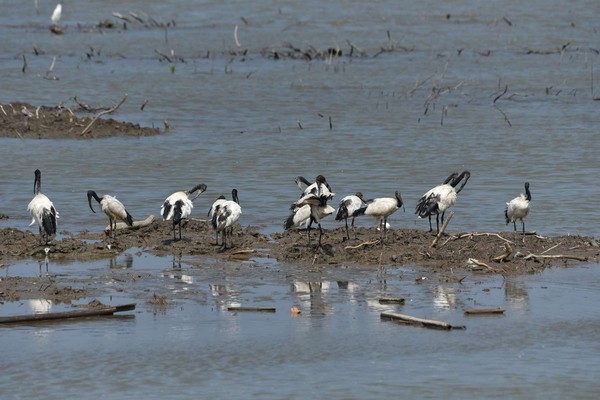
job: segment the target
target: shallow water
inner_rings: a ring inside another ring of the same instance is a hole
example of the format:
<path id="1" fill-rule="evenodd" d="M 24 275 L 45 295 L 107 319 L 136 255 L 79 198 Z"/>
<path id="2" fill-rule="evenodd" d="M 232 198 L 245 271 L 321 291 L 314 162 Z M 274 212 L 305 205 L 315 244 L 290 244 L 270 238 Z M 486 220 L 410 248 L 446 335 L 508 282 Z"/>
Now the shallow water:
<path id="1" fill-rule="evenodd" d="M 600 235 L 597 112 L 597 15 L 595 2 L 451 2 L 259 2 L 196 2 L 174 1 L 80 2 L 63 6 L 64 36 L 50 35 L 47 24 L 54 5 L 40 1 L 38 16 L 32 2 L 13 2 L 11 12 L 0 15 L 0 50 L 1 102 L 26 101 L 36 105 L 70 104 L 73 96 L 102 107 L 129 96 L 114 118 L 162 127 L 166 118 L 172 128 L 167 135 L 142 139 L 116 138 L 93 141 L 0 139 L 0 212 L 11 217 L 0 224 L 26 230 L 35 167 L 43 170 L 42 188 L 60 211 L 59 229 L 100 231 L 107 221 L 87 208 L 86 190 L 117 194 L 137 220 L 156 213 L 169 193 L 204 182 L 209 188 L 195 203 L 194 216 L 201 218 L 214 198 L 238 188 L 243 209 L 242 225 L 258 225 L 266 232 L 280 231 L 289 205 L 299 194 L 292 178 L 324 174 L 339 197 L 361 190 L 368 197 L 388 196 L 401 189 L 407 211 L 391 217 L 392 227 L 427 227 L 411 213 L 417 198 L 454 170 L 470 169 L 473 176 L 459 197 L 449 230 L 504 231 L 503 204 L 523 191 L 523 183 L 530 180 L 533 200 L 526 227 L 543 235 Z M 293 282 L 276 271 L 294 267 L 268 265 L 261 285 L 227 281 L 226 267 L 207 261 L 184 260 L 185 277 L 169 278 L 172 261 L 121 257 L 115 263 L 154 271 L 158 288 L 171 282 L 172 290 L 200 286 L 198 296 L 162 313 L 150 313 L 147 306 L 131 317 L 2 329 L 1 387 L 14 398 L 98 395 L 109 392 L 119 397 L 187 397 L 196 396 L 286 398 L 311 397 L 379 398 L 399 393 L 421 397 L 592 397 L 598 390 L 594 357 L 598 349 L 596 311 L 598 273 L 596 265 L 509 279 L 486 278 L 469 289 L 454 285 L 414 284 L 414 272 L 392 271 L 384 289 L 372 271 L 357 281 L 358 293 L 336 287 L 337 276 L 319 277 L 316 282 L 330 282 L 328 290 L 312 295 L 291 290 Z M 412 298 L 402 312 L 469 325 L 466 332 L 433 332 L 381 322 L 372 300 L 388 290 Z M 369 56 L 309 61 L 271 59 L 260 54 L 261 49 L 285 46 L 349 49 L 347 40 L 364 49 Z M 127 31 L 87 29 L 115 12 L 147 12 L 160 22 L 175 20 L 178 26 L 166 30 L 129 24 Z M 232 315 L 221 308 L 228 301 L 277 304 L 278 313 Z M 463 306 L 507 306 L 507 316 L 497 318 L 464 318 Z M 108 260 L 95 265 L 50 265 L 50 272 L 72 274 L 111 268 Z M 3 269 L 6 274 L 39 274 L 37 260 Z M 155 50 L 184 57 L 171 75 L 168 63 L 159 61 Z M 226 51 L 236 49 L 233 32 L 237 23 L 239 43 L 250 51 L 246 57 L 230 57 Z M 287 310 L 298 302 L 309 312 L 292 319 Z M 388 29 L 398 51 L 375 54 L 388 45 Z M 43 79 L 54 56 L 56 80 Z M 213 295 L 209 285 L 226 287 L 224 295 Z M 527 55 L 528 50 L 553 52 L 568 43 L 563 52 Z M 23 53 L 28 59 L 28 73 L 22 73 Z M 186 269 L 186 262 L 206 265 Z M 442 92 L 431 102 L 432 89 Z M 35 57 L 33 45 L 45 52 Z M 325 219 L 324 228 L 338 225 Z M 494 103 L 507 84 L 507 92 Z"/>
<path id="2" fill-rule="evenodd" d="M 110 393 L 111 397 L 143 398 L 234 397 L 289 398 L 378 398 L 401 394 L 413 397 L 523 397 L 592 397 L 597 393 L 598 315 L 594 307 L 600 299 L 600 269 L 596 266 L 548 270 L 540 275 L 508 277 L 471 276 L 462 283 L 443 283 L 419 270 L 402 268 L 379 271 L 341 268 L 313 273 L 309 282 L 290 266 L 262 262 L 239 264 L 207 263 L 173 269 L 169 260 L 134 260 L 131 269 L 154 276 L 148 290 L 191 291 L 195 295 L 167 307 L 153 306 L 139 299 L 137 311 L 116 317 L 56 323 L 2 327 L 0 384 L 8 398 L 62 397 L 95 398 Z M 467 330 L 440 331 L 404 326 L 380 320 L 380 312 L 389 310 L 466 326 Z M 35 301 L 2 305 L 5 314 L 60 310 L 64 307 Z M 507 309 L 503 316 L 468 317 L 462 312 L 470 307 L 501 307 Z M 237 313 L 226 311 L 229 305 L 277 307 L 277 313 Z M 113 290 L 99 300 L 112 304 L 130 302 L 132 290 Z M 107 267 L 102 262 L 80 267 L 89 276 L 102 275 Z M 383 296 L 405 297 L 406 305 L 380 305 L 378 299 Z M 295 305 L 303 312 L 294 318 L 288 310 Z M 63 267 L 50 265 L 50 273 L 64 273 Z"/>

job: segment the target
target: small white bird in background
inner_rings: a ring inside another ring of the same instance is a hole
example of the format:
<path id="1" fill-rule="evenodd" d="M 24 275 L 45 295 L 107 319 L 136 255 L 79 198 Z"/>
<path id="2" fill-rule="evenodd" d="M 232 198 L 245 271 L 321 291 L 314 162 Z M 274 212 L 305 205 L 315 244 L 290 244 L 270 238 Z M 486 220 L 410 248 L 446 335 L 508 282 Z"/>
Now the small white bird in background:
<path id="1" fill-rule="evenodd" d="M 50 26 L 50 31 L 53 33 L 58 35 L 63 34 L 63 31 L 59 25 L 60 20 L 61 18 L 62 10 L 62 6 L 59 2 L 55 8 L 52 14 L 51 19 L 52 23 Z"/>
<path id="2" fill-rule="evenodd" d="M 368 215 L 373 217 L 379 221 L 379 226 L 383 227 L 380 240 L 382 247 L 387 237 L 387 226 L 388 228 L 387 218 L 402 206 L 403 208 L 403 201 L 400 192 L 396 190 L 394 198 L 377 198 L 365 201 L 366 205 L 354 212 L 353 216 Z"/>
<path id="3" fill-rule="evenodd" d="M 129 226 L 133 226 L 133 219 L 122 203 L 114 197 L 109 195 L 105 195 L 101 197 L 98 196 L 95 191 L 91 190 L 87 192 L 88 202 L 91 210 L 95 213 L 95 211 L 92 206 L 91 199 L 94 198 L 100 205 L 103 212 L 108 216 L 110 225 L 109 232 L 109 237 L 116 238 L 116 228 L 118 220 L 124 222 Z M 114 225 L 114 231 L 113 228 L 113 223 Z"/>
<path id="4" fill-rule="evenodd" d="M 38 223 L 41 244 L 48 243 L 50 235 L 56 234 L 58 213 L 47 196 L 41 193 L 41 171 L 37 168 L 34 173 L 34 196 L 27 208 L 33 218 L 29 226 L 33 225 L 34 223 Z M 45 243 L 44 240 L 44 234 L 45 236 Z"/>
<path id="5" fill-rule="evenodd" d="M 470 171 L 463 171 L 461 174 L 453 173 L 446 179 L 442 185 L 439 185 L 431 189 L 420 198 L 416 206 L 415 211 L 419 218 L 429 217 L 430 231 L 432 231 L 431 218 L 432 213 L 436 215 L 437 232 L 439 233 L 440 224 L 439 223 L 440 213 L 441 215 L 442 225 L 444 222 L 445 211 L 456 203 L 457 195 L 463 189 L 470 177 Z M 464 178 L 464 181 L 457 191 L 456 187 Z"/>
<path id="6" fill-rule="evenodd" d="M 236 189 L 232 189 L 232 194 L 233 200 L 226 200 L 216 205 L 211 219 L 212 225 L 216 232 L 218 238 L 218 232 L 222 232 L 222 240 L 223 250 L 227 249 L 227 237 L 230 236 L 230 243 L 233 248 L 233 240 L 232 236 L 233 230 L 233 225 L 239 218 L 242 213 L 241 208 L 239 204 L 238 193 Z M 228 234 L 228 228 L 229 230 L 229 235 Z"/>
<path id="7" fill-rule="evenodd" d="M 354 212 L 361 208 L 363 204 L 363 196 L 361 192 L 358 192 L 354 195 L 350 195 L 345 197 L 341 199 L 337 213 L 335 219 L 337 221 L 345 220 L 346 236 L 348 241 L 350 239 L 347 222 L 348 218 L 352 218 L 351 222 L 351 226 L 356 238 L 356 234 L 354 230 L 354 223 L 355 219 Z"/>
<path id="8" fill-rule="evenodd" d="M 58 25 L 59 21 L 60 22 L 62 11 L 62 6 L 59 2 L 59 4 L 57 4 L 52 14 L 51 19 L 51 20 L 54 25 Z"/>
<path id="9" fill-rule="evenodd" d="M 517 232 L 516 224 L 516 220 L 519 219 L 522 223 L 522 231 L 525 235 L 525 223 L 524 221 L 528 214 L 530 209 L 531 194 L 529 188 L 529 182 L 525 182 L 524 186 L 525 188 L 525 195 L 521 194 L 517 197 L 506 203 L 507 206 L 505 210 L 505 219 L 507 225 L 512 222 L 514 227 L 514 231 Z"/>
<path id="10" fill-rule="evenodd" d="M 179 191 L 172 194 L 166 199 L 161 207 L 160 213 L 164 220 L 173 220 L 173 240 L 176 241 L 176 226 L 179 225 L 179 240 L 182 240 L 181 225 L 182 220 L 190 216 L 193 206 L 193 201 L 208 188 L 205 184 L 200 184 L 187 191 Z M 194 193 L 198 192 L 193 199 L 189 199 L 189 195 Z"/>

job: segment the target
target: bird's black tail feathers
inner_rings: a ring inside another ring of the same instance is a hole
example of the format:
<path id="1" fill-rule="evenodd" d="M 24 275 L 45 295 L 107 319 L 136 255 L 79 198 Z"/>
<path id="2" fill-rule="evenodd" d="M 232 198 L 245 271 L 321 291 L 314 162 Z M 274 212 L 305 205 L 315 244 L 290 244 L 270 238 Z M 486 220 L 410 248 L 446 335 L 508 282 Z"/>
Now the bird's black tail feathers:
<path id="1" fill-rule="evenodd" d="M 42 219 L 42 225 L 44 230 L 48 235 L 52 235 L 56 234 L 57 225 L 56 224 L 56 214 L 54 210 L 46 210 L 43 212 Z"/>
<path id="2" fill-rule="evenodd" d="M 182 208 L 184 204 L 183 201 L 179 200 L 175 203 L 173 211 L 174 213 L 173 217 L 173 221 L 174 225 L 176 225 L 180 223 L 182 219 Z"/>

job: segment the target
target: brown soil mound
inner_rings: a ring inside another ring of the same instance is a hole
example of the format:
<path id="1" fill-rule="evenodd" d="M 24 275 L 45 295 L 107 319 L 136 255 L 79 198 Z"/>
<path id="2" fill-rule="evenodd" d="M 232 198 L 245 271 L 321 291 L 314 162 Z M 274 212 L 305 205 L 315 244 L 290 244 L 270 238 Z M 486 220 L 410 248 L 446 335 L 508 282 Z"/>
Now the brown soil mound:
<path id="1" fill-rule="evenodd" d="M 70 109 L 62 105 L 54 107 L 42 106 L 38 107 L 24 103 L 0 104 L 0 137 L 48 139 L 61 138 L 86 139 L 95 138 L 102 138 L 116 136 L 148 136 L 160 134 L 160 130 L 156 128 L 141 127 L 140 125 L 126 122 L 119 122 L 113 119 L 108 119 L 92 117 L 79 117 Z M 98 111 L 96 115 L 104 111 Z"/>
<path id="2" fill-rule="evenodd" d="M 138 248 L 160 256 L 171 255 L 233 257 L 273 257 L 280 261 L 304 266 L 321 265 L 355 265 L 379 267 L 393 265 L 420 265 L 438 270 L 469 271 L 509 274 L 534 272 L 547 267 L 582 261 L 598 261 L 600 249 L 595 238 L 574 236 L 544 237 L 535 234 L 503 233 L 456 233 L 442 236 L 435 247 L 431 246 L 436 236 L 431 233 L 414 229 L 391 229 L 383 247 L 379 241 L 380 233 L 370 228 L 358 228 L 350 240 L 345 240 L 345 229 L 325 230 L 321 247 L 317 246 L 317 232 L 313 230 L 310 247 L 305 231 L 291 231 L 273 234 L 271 238 L 261 234 L 256 227 L 235 228 L 233 232 L 234 247 L 225 250 L 215 244 L 214 232 L 207 221 L 197 220 L 185 221 L 183 225 L 183 239 L 174 241 L 171 221 L 154 220 L 146 226 L 135 229 L 118 229 L 116 239 L 108 238 L 105 233 L 90 233 L 86 231 L 40 246 L 39 235 L 8 228 L 0 230 L 0 256 L 7 258 L 45 257 L 46 253 L 51 260 L 87 260 L 113 256 L 127 249 Z"/>

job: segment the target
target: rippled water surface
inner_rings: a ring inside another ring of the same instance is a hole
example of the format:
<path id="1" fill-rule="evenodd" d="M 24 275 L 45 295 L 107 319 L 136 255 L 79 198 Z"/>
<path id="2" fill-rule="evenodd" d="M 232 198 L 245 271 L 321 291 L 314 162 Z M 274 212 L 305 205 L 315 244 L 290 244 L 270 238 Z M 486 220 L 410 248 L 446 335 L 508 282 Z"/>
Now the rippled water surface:
<path id="1" fill-rule="evenodd" d="M 166 195 L 204 181 L 209 190 L 195 201 L 195 215 L 202 215 L 214 198 L 237 187 L 243 209 L 242 225 L 257 225 L 268 233 L 280 230 L 290 202 L 298 196 L 293 177 L 324 174 L 340 196 L 361 190 L 368 197 L 388 196 L 400 189 L 408 209 L 391 217 L 392 227 L 427 227 L 410 212 L 419 196 L 454 170 L 469 169 L 473 175 L 454 208 L 451 230 L 504 231 L 503 204 L 523 191 L 523 182 L 531 181 L 532 209 L 526 227 L 543 235 L 600 235 L 598 137 L 598 4 L 590 2 L 531 1 L 394 2 L 340 1 L 193 2 L 192 1 L 78 1 L 63 5 L 63 36 L 52 35 L 47 28 L 54 3 L 30 1 L 10 2 L 10 11 L 0 14 L 0 103 L 23 101 L 38 105 L 74 104 L 73 96 L 98 107 L 114 104 L 127 93 L 128 100 L 113 117 L 147 126 L 172 126 L 168 134 L 149 138 L 115 138 L 91 141 L 0 139 L 0 213 L 10 216 L 0 224 L 26 230 L 35 167 L 43 171 L 43 190 L 60 210 L 59 230 L 101 230 L 106 221 L 86 208 L 86 190 L 117 194 L 137 220 L 157 212 Z M 17 398 L 60 397 L 96 398 L 103 394 L 136 398 L 166 397 L 381 398 L 400 393 L 416 397 L 593 397 L 597 391 L 598 275 L 596 265 L 505 280 L 487 278 L 464 287 L 454 285 L 414 284 L 415 270 L 393 270 L 383 286 L 373 270 L 354 282 L 356 291 L 337 286 L 338 276 L 318 277 L 320 292 L 301 292 L 284 273 L 265 273 L 261 285 L 226 281 L 227 270 L 183 266 L 192 283 L 180 277 L 173 290 L 196 284 L 201 295 L 163 313 L 150 313 L 147 307 L 130 317 L 2 329 L 0 375 L 3 396 Z M 434 332 L 380 322 L 376 296 L 389 291 L 412 299 L 402 311 L 469 326 L 466 331 Z M 99 21 L 130 12 L 177 24 L 166 29 L 129 23 L 126 29 L 94 29 Z M 342 48 L 341 58 L 303 60 L 272 57 L 291 45 L 301 49 Z M 221 309 L 228 300 L 278 305 L 276 314 L 232 314 Z M 463 307 L 480 303 L 508 308 L 504 318 L 464 318 Z M 143 266 L 164 279 L 172 265 L 170 260 L 155 260 Z M 108 262 L 94 266 L 53 266 L 70 274 L 109 268 Z M 37 261 L 1 271 L 11 275 L 39 273 Z M 3 314 L 18 312 L 13 307 L 47 308 L 47 304 L 1 305 Z M 299 301 L 309 312 L 292 319 L 287 310 Z M 159 58 L 157 52 L 182 58 L 172 66 Z M 351 43 L 367 55 L 347 57 Z M 55 56 L 54 80 L 43 79 Z M 266 264 L 265 268 L 282 271 L 292 267 Z M 211 289 L 219 284 L 228 287 L 223 295 Z M 28 61 L 27 73 L 22 72 L 24 54 Z M 337 225 L 324 220 L 324 228 Z"/>

